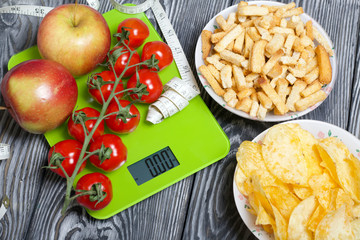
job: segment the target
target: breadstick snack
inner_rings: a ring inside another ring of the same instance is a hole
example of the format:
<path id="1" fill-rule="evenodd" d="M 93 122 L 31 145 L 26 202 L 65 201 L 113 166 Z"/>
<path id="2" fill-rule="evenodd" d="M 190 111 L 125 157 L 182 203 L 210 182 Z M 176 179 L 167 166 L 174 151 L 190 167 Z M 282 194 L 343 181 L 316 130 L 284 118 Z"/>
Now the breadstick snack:
<path id="1" fill-rule="evenodd" d="M 230 7 L 233 11 L 220 14 L 214 19 L 214 31 L 202 30 L 201 37 L 202 62 L 198 65 L 199 73 L 206 81 L 216 94 L 223 99 L 228 108 L 243 111 L 248 118 L 269 121 L 265 117 L 272 115 L 268 119 L 283 116 L 300 116 L 313 109 L 326 99 L 332 88 L 334 72 L 334 52 L 330 41 L 320 26 L 304 13 L 304 8 L 296 6 L 294 2 L 287 4 L 271 6 L 263 5 L 259 6 L 242 1 L 236 6 Z"/>

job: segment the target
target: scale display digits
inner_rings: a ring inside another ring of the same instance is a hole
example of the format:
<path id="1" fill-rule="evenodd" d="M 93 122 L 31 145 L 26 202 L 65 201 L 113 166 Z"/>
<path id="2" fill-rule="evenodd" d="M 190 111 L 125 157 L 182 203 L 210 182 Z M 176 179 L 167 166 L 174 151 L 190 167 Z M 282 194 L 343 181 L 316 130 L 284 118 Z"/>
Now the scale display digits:
<path id="1" fill-rule="evenodd" d="M 128 165 L 128 169 L 137 184 L 140 185 L 156 177 L 177 166 L 180 165 L 178 161 L 173 153 L 169 147 L 166 147 L 156 152 L 129 166 Z"/>

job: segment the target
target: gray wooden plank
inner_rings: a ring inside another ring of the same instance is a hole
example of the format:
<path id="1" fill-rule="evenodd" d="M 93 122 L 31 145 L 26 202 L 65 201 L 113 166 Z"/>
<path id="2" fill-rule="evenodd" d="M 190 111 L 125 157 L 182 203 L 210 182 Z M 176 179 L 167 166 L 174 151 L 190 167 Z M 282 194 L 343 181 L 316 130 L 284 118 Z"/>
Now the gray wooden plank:
<path id="1" fill-rule="evenodd" d="M 183 239 L 256 239 L 244 225 L 235 207 L 232 190 L 233 176 L 236 164 L 236 152 L 242 140 L 251 140 L 262 131 L 274 124 L 245 120 L 227 112 L 212 101 L 207 101 L 208 105 L 230 139 L 231 147 L 230 153 L 221 161 L 197 173 L 195 180 L 183 236 Z M 355 58 L 358 34 L 359 5 L 358 1 L 296 1 L 297 6 L 302 6 L 306 12 L 322 25 L 333 41 L 338 59 L 338 67 L 339 73 L 332 94 L 320 107 L 302 118 L 307 119 L 315 119 L 332 123 L 344 128 L 347 127 L 349 116 L 350 102 L 356 102 L 351 100 L 352 81 L 354 74 Z M 198 36 L 202 28 L 214 15 L 228 5 L 222 6 L 220 2 L 213 3 L 214 12 L 208 15 L 203 14 L 202 24 L 196 24 Z M 357 106 L 354 105 L 353 115 L 359 112 L 357 100 Z M 358 96 L 356 92 L 352 94 Z M 286 3 L 290 1 L 281 1 Z"/>

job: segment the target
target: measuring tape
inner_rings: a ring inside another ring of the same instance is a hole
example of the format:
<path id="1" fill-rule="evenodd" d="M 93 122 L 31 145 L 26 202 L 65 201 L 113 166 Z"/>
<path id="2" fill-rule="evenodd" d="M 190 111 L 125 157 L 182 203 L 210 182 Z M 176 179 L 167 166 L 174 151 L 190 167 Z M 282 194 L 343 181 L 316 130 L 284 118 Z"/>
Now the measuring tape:
<path id="1" fill-rule="evenodd" d="M 156 102 L 150 105 L 146 120 L 154 124 L 162 122 L 165 118 L 169 117 L 178 112 L 188 105 L 190 100 L 200 93 L 199 89 L 184 52 L 173 28 L 159 0 L 147 0 L 143 3 L 136 6 L 125 6 L 118 3 L 114 0 L 110 0 L 111 4 L 119 11 L 129 14 L 135 14 L 143 12 L 150 8 L 153 12 L 159 26 L 164 36 L 167 43 L 172 51 L 175 62 L 179 70 L 182 79 L 174 78 L 163 87 L 165 91 Z"/>

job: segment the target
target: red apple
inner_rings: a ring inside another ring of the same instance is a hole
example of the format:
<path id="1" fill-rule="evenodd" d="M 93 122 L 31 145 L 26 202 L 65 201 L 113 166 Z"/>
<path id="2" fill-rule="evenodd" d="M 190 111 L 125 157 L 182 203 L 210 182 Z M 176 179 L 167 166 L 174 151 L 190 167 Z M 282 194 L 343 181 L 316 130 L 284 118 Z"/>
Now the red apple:
<path id="1" fill-rule="evenodd" d="M 95 68 L 97 64 L 101 63 L 105 59 L 106 55 L 110 48 L 111 37 L 109 28 L 104 18 L 99 12 L 88 6 L 79 4 L 66 4 L 55 8 L 46 15 L 40 24 L 37 36 L 37 43 L 40 54 L 45 59 L 53 60 L 60 63 L 68 69 L 73 76 L 80 76 L 88 73 Z"/>
<path id="2" fill-rule="evenodd" d="M 62 124 L 72 112 L 75 106 L 77 100 L 78 92 L 76 81 L 69 71 L 60 64 L 54 61 L 38 59 L 26 61 L 13 67 L 4 77 L 1 84 L 1 92 L 8 110 L 18 124 L 23 128 L 29 132 L 39 134 L 55 128 Z"/>

